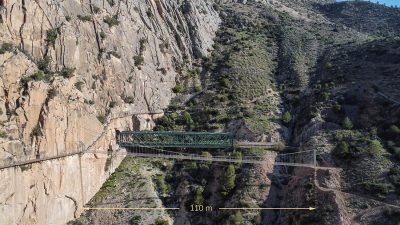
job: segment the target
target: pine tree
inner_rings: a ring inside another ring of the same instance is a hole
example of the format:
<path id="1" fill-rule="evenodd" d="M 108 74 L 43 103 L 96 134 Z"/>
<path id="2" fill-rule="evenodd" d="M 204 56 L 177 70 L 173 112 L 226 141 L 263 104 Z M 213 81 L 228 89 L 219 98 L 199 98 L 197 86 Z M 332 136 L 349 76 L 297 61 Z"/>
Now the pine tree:
<path id="1" fill-rule="evenodd" d="M 286 124 L 287 124 L 292 120 L 292 116 L 290 112 L 289 113 L 288 111 L 284 113 L 282 117 L 282 121 Z"/>
<path id="2" fill-rule="evenodd" d="M 343 128 L 347 130 L 351 130 L 353 128 L 353 124 L 351 120 L 350 121 L 349 117 L 346 117 L 343 122 L 342 125 Z"/>
<path id="3" fill-rule="evenodd" d="M 185 122 L 185 124 L 189 126 L 193 124 L 193 121 L 191 116 L 190 113 L 185 111 L 183 114 L 183 119 Z"/>
<path id="4" fill-rule="evenodd" d="M 229 220 L 229 224 L 236 225 L 240 225 L 244 224 L 243 217 L 241 213 L 239 212 L 238 212 L 235 214 L 230 215 Z"/>
<path id="5" fill-rule="evenodd" d="M 225 176 L 223 178 L 222 176 L 221 193 L 224 196 L 228 195 L 231 190 L 235 187 L 235 179 L 236 177 L 235 168 L 233 164 L 230 164 L 226 170 L 225 172 Z"/>
<path id="6" fill-rule="evenodd" d="M 348 143 L 347 143 L 344 141 L 340 141 L 336 146 L 334 150 L 334 154 L 339 157 L 344 158 L 345 158 L 349 155 L 350 151 L 349 152 L 349 147 Z"/>
<path id="7" fill-rule="evenodd" d="M 193 201 L 195 205 L 199 205 L 203 204 L 204 199 L 203 196 L 204 188 L 202 187 L 196 187 L 195 191 L 194 192 L 194 201 Z"/>

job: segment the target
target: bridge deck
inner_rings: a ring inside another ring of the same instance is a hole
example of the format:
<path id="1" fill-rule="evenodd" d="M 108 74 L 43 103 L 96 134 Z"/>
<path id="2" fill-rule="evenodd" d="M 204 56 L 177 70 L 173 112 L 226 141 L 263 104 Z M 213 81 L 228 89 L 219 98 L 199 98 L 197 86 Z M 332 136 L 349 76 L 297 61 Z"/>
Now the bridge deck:
<path id="1" fill-rule="evenodd" d="M 209 157 L 198 155 L 174 155 L 158 154 L 136 153 L 129 153 L 128 151 L 127 156 L 139 157 L 152 158 L 162 158 L 173 159 L 186 160 L 203 161 L 224 162 L 236 163 L 253 164 L 262 164 L 267 162 L 264 160 L 241 159 L 226 157 Z M 316 166 L 310 163 L 300 163 L 278 162 L 274 162 L 273 165 L 278 166 L 283 166 L 304 167 L 313 168 Z"/>
<path id="2" fill-rule="evenodd" d="M 234 147 L 243 148 L 274 148 L 280 145 L 278 144 L 280 143 L 270 142 L 238 142 L 234 144 Z"/>

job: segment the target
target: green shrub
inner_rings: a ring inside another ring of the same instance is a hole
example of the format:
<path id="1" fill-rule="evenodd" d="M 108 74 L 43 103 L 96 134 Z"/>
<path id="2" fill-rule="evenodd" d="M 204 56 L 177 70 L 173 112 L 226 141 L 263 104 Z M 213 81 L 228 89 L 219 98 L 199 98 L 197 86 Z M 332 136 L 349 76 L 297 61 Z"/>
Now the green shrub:
<path id="1" fill-rule="evenodd" d="M 400 165 L 395 165 L 397 166 L 394 166 L 390 169 L 389 174 L 389 176 L 393 176 L 393 175 L 398 177 L 400 179 L 400 169 Z M 399 183 L 398 183 L 400 186 L 400 181 L 399 179 Z"/>
<path id="2" fill-rule="evenodd" d="M 154 180 L 155 183 L 158 189 L 161 194 L 167 194 L 169 191 L 169 189 L 165 182 L 165 175 L 163 174 L 159 174 L 158 176 L 157 174 Z"/>
<path id="3" fill-rule="evenodd" d="M 168 114 L 158 120 L 157 123 L 157 127 L 156 125 L 155 130 L 163 131 L 164 130 L 174 130 L 175 128 L 176 123 L 176 119 L 177 115 L 175 114 Z"/>
<path id="4" fill-rule="evenodd" d="M 11 52 L 13 49 L 13 45 L 10 43 L 3 43 L 1 48 L 0 49 L 0 54 L 3 54 L 7 52 Z"/>
<path id="5" fill-rule="evenodd" d="M 75 68 L 70 68 L 64 67 L 61 71 L 61 75 L 65 78 L 70 78 L 74 76 Z"/>
<path id="6" fill-rule="evenodd" d="M 104 31 L 101 31 L 99 34 L 101 39 L 104 40 L 106 37 L 106 35 Z"/>
<path id="7" fill-rule="evenodd" d="M 133 57 L 134 61 L 134 64 L 135 66 L 139 66 L 143 65 L 144 61 L 144 57 L 142 55 L 138 55 Z"/>
<path id="8" fill-rule="evenodd" d="M 96 14 L 100 12 L 102 10 L 100 8 L 94 5 L 92 5 L 93 12 Z"/>
<path id="9" fill-rule="evenodd" d="M 192 125 L 194 123 L 190 113 L 185 111 L 183 114 L 183 120 L 186 125 Z"/>
<path id="10" fill-rule="evenodd" d="M 0 138 L 6 138 L 7 137 L 7 133 L 4 131 L 0 131 Z"/>
<path id="11" fill-rule="evenodd" d="M 239 151 L 236 150 L 232 153 L 232 157 L 235 159 L 239 160 L 241 162 L 236 163 L 234 163 L 234 166 L 237 168 L 239 168 L 241 164 L 242 158 L 243 160 L 243 156 L 241 151 Z"/>
<path id="12" fill-rule="evenodd" d="M 228 95 L 223 95 L 220 97 L 220 101 L 223 102 L 228 102 L 229 100 L 229 99 Z"/>
<path id="13" fill-rule="evenodd" d="M 98 119 L 100 123 L 105 124 L 106 120 L 106 117 L 103 115 L 98 115 L 97 118 Z"/>
<path id="14" fill-rule="evenodd" d="M 369 153 L 375 156 L 376 156 L 383 152 L 383 147 L 380 142 L 379 140 L 374 140 L 370 141 L 368 148 Z"/>
<path id="15" fill-rule="evenodd" d="M 57 94 L 57 90 L 54 88 L 52 88 L 48 90 L 48 93 L 47 98 L 49 99 L 53 99 Z"/>
<path id="16" fill-rule="evenodd" d="M 288 111 L 287 111 L 283 114 L 282 119 L 283 123 L 288 124 L 289 124 L 292 119 L 292 116 L 290 112 Z"/>
<path id="17" fill-rule="evenodd" d="M 340 112 L 342 109 L 342 107 L 339 102 L 335 102 L 335 103 L 332 108 L 333 108 L 333 111 L 338 112 Z"/>
<path id="18" fill-rule="evenodd" d="M 234 213 L 236 214 L 231 214 L 229 217 L 229 224 L 232 225 L 243 225 L 244 223 L 243 217 L 241 213 L 239 212 Z"/>
<path id="19" fill-rule="evenodd" d="M 201 85 L 196 85 L 194 88 L 195 91 L 198 92 L 202 91 L 202 89 Z"/>
<path id="20" fill-rule="evenodd" d="M 43 134 L 39 125 L 38 125 L 32 129 L 31 136 L 32 137 L 37 136 L 35 137 L 42 136 L 43 136 Z"/>
<path id="21" fill-rule="evenodd" d="M 125 103 L 129 104 L 133 104 L 134 102 L 134 97 L 130 96 L 125 96 L 127 97 L 123 97 L 125 98 L 123 99 Z"/>
<path id="22" fill-rule="evenodd" d="M 201 154 L 202 157 L 206 157 L 211 159 L 212 158 L 212 154 L 206 151 L 202 151 Z"/>
<path id="23" fill-rule="evenodd" d="M 56 40 L 58 36 L 58 32 L 57 29 L 48 29 L 46 33 L 46 37 L 45 41 L 49 44 L 54 46 Z"/>
<path id="24" fill-rule="evenodd" d="M 29 82 L 33 80 L 31 76 L 26 76 L 28 77 L 22 77 L 20 81 L 21 85 L 24 86 L 28 84 Z"/>
<path id="25" fill-rule="evenodd" d="M 129 225 L 138 225 L 142 224 L 141 221 L 142 221 L 142 217 L 140 216 L 133 216 L 129 221 Z"/>
<path id="26" fill-rule="evenodd" d="M 48 73 L 50 72 L 49 68 L 50 62 L 50 60 L 48 56 L 44 57 L 43 59 L 41 59 L 37 62 L 37 66 L 40 71 L 41 69 L 44 73 Z"/>
<path id="27" fill-rule="evenodd" d="M 76 90 L 77 89 L 80 91 L 82 91 L 82 87 L 84 83 L 85 82 L 79 81 L 75 83 Z"/>
<path id="28" fill-rule="evenodd" d="M 117 104 L 117 102 L 113 101 L 112 100 L 109 104 L 109 105 L 110 108 L 114 108 Z"/>
<path id="29" fill-rule="evenodd" d="M 71 21 L 71 16 L 65 16 L 65 18 L 67 22 Z"/>
<path id="30" fill-rule="evenodd" d="M 223 176 L 221 179 L 221 193 L 223 196 L 227 196 L 229 193 L 235 186 L 236 173 L 234 165 L 230 164 L 227 168 L 225 172 L 222 176 Z"/>
<path id="31" fill-rule="evenodd" d="M 235 150 L 232 155 L 233 158 L 236 159 L 242 160 L 242 152 L 238 151 Z"/>
<path id="32" fill-rule="evenodd" d="M 31 75 L 31 78 L 36 81 L 44 81 L 48 80 L 48 76 L 41 71 L 40 70 Z"/>
<path id="33" fill-rule="evenodd" d="M 170 46 L 168 42 L 164 40 L 163 39 L 163 43 L 159 44 L 159 49 L 160 47 L 161 52 L 166 53 L 166 50 L 169 49 Z"/>
<path id="34" fill-rule="evenodd" d="M 278 142 L 274 149 L 276 151 L 281 151 L 285 149 L 285 143 L 281 142 Z"/>
<path id="35" fill-rule="evenodd" d="M 325 68 L 329 70 L 333 68 L 333 67 L 332 63 L 328 62 L 325 64 Z"/>
<path id="36" fill-rule="evenodd" d="M 181 84 L 177 84 L 172 90 L 173 92 L 177 94 L 178 93 L 183 93 L 184 92 L 184 88 Z"/>
<path id="37" fill-rule="evenodd" d="M 141 38 L 139 41 L 139 52 L 142 53 L 144 52 L 146 48 L 146 44 L 147 40 L 146 38 Z"/>
<path id="38" fill-rule="evenodd" d="M 349 155 L 350 154 L 349 147 L 348 143 L 344 141 L 339 141 L 336 146 L 333 153 L 337 156 L 341 158 L 347 158 Z"/>
<path id="39" fill-rule="evenodd" d="M 92 21 L 92 17 L 89 15 L 78 15 L 77 17 L 80 21 L 87 22 Z"/>
<path id="40" fill-rule="evenodd" d="M 146 14 L 149 18 L 153 18 L 154 16 L 153 12 L 152 12 L 151 8 L 149 8 L 146 10 Z"/>
<path id="41" fill-rule="evenodd" d="M 180 33 L 184 33 L 185 31 L 184 27 L 182 26 L 184 25 L 179 24 L 177 25 L 177 29 Z"/>
<path id="42" fill-rule="evenodd" d="M 107 181 L 103 183 L 102 188 L 102 189 L 107 188 L 114 187 L 115 183 L 115 179 L 112 175 Z"/>
<path id="43" fill-rule="evenodd" d="M 232 86 L 231 81 L 227 78 L 223 78 L 221 81 L 221 85 L 225 88 L 226 88 L 230 89 Z"/>
<path id="44" fill-rule="evenodd" d="M 185 170 L 191 170 L 196 171 L 198 168 L 198 166 L 196 162 L 192 162 L 187 165 L 185 165 Z"/>
<path id="45" fill-rule="evenodd" d="M 200 187 L 196 187 L 194 191 L 194 199 L 193 204 L 199 205 L 203 204 L 204 199 L 203 196 L 204 188 L 199 186 Z"/>
<path id="46" fill-rule="evenodd" d="M 330 97 L 330 93 L 328 92 L 323 92 L 322 96 L 324 101 L 328 101 Z"/>
<path id="47" fill-rule="evenodd" d="M 107 24 L 108 24 L 109 27 L 111 27 L 119 25 L 120 21 L 119 23 L 118 17 L 119 16 L 115 15 L 111 17 L 110 16 L 106 16 L 103 21 Z"/>
<path id="48" fill-rule="evenodd" d="M 342 125 L 342 127 L 347 130 L 351 130 L 353 128 L 353 124 L 349 117 L 347 117 L 343 120 Z"/>
<path id="49" fill-rule="evenodd" d="M 156 70 L 161 71 L 162 74 L 165 75 L 167 74 L 167 70 L 165 68 L 161 68 Z"/>
<path id="50" fill-rule="evenodd" d="M 393 187 L 391 185 L 377 181 L 367 181 L 362 183 L 362 187 L 367 191 L 371 193 L 377 194 L 378 196 L 382 197 L 386 196 L 389 192 L 391 192 Z"/>
<path id="51" fill-rule="evenodd" d="M 221 6 L 219 4 L 215 3 L 213 5 L 213 9 L 216 11 L 220 11 L 221 10 Z"/>
<path id="52" fill-rule="evenodd" d="M 190 78 L 194 77 L 198 77 L 200 74 L 200 69 L 198 68 L 194 68 L 196 69 L 192 69 L 188 70 L 188 75 L 186 75 Z"/>
<path id="53" fill-rule="evenodd" d="M 157 218 L 154 223 L 153 225 L 169 225 L 169 222 L 166 220 L 162 218 Z"/>

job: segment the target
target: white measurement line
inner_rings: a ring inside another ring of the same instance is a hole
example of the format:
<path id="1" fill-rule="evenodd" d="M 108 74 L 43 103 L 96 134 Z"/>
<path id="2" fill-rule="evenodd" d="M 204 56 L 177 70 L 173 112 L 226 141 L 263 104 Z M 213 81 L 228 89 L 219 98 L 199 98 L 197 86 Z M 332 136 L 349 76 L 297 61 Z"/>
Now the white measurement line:
<path id="1" fill-rule="evenodd" d="M 219 210 L 307 210 L 312 211 L 317 209 L 314 207 L 309 207 L 307 208 L 219 208 Z"/>
<path id="2" fill-rule="evenodd" d="M 136 210 L 140 211 L 141 210 L 147 210 L 145 211 L 152 210 L 156 210 L 154 211 L 163 210 L 178 210 L 181 208 L 124 208 L 120 207 L 104 208 L 98 208 L 86 207 L 82 209 L 87 210 Z"/>

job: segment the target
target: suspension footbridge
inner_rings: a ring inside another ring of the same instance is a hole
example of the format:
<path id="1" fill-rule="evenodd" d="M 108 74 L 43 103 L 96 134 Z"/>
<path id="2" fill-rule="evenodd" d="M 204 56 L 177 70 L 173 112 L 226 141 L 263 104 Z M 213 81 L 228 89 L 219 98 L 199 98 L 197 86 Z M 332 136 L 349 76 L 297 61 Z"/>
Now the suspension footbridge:
<path id="1" fill-rule="evenodd" d="M 304 151 L 299 151 L 287 153 L 279 153 L 275 150 L 282 147 L 280 143 L 266 142 L 240 142 L 235 140 L 233 135 L 229 133 L 194 132 L 138 131 L 124 131 L 116 133 L 116 141 L 119 146 L 126 149 L 128 151 L 121 153 L 127 156 L 153 158 L 160 158 L 180 160 L 187 160 L 217 162 L 256 164 L 266 163 L 270 159 L 275 159 L 274 165 L 279 166 L 310 167 L 316 167 L 316 150 Z M 80 154 L 106 154 L 110 155 L 110 152 L 106 151 L 89 150 L 90 146 L 86 148 L 80 143 L 77 151 L 69 153 L 16 162 L 8 163 L 4 165 L 0 165 L 0 169 L 32 164 L 44 161 L 62 158 Z M 250 150 L 254 148 L 265 149 L 261 154 L 257 154 Z M 241 149 L 240 154 L 233 154 L 236 148 Z M 209 151 L 204 153 L 203 149 Z"/>
<path id="2" fill-rule="evenodd" d="M 289 153 L 281 153 L 270 151 L 263 152 L 261 155 L 246 151 L 242 151 L 241 154 L 229 154 L 221 155 L 221 153 L 213 155 L 209 152 L 199 152 L 199 153 L 176 151 L 172 151 L 145 146 L 135 146 L 127 148 L 127 152 L 117 153 L 115 154 L 123 154 L 129 157 L 159 158 L 179 160 L 201 161 L 206 162 L 225 162 L 232 163 L 255 164 L 261 164 L 269 162 L 269 159 L 275 159 L 274 166 L 281 166 L 306 167 L 312 168 L 315 167 L 315 154 L 314 150 Z M 86 153 L 101 154 L 109 154 L 109 152 L 103 151 L 89 151 Z"/>

